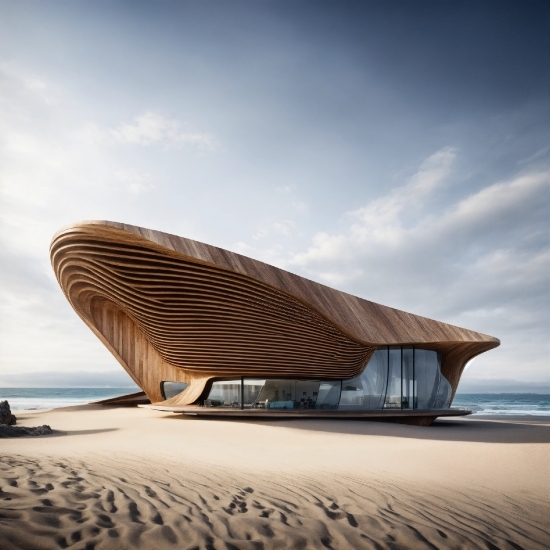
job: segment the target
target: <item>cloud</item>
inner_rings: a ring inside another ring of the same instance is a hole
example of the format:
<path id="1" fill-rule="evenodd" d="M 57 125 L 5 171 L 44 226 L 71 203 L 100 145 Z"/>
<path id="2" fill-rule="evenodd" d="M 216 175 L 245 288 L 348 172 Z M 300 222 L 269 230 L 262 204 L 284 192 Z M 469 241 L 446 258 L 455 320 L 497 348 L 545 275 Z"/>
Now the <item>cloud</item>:
<path id="1" fill-rule="evenodd" d="M 334 267 L 336 273 L 341 274 L 340 266 L 342 261 L 361 265 L 362 269 L 355 271 L 356 275 L 370 272 L 370 264 L 380 266 L 380 262 L 405 264 L 423 274 L 422 265 L 417 265 L 416 259 L 431 259 L 432 264 L 441 268 L 451 253 L 459 264 L 461 255 L 467 255 L 473 247 L 479 257 L 476 264 L 470 259 L 467 264 L 480 269 L 487 265 L 498 249 L 500 255 L 512 253 L 508 248 L 512 243 L 505 237 L 512 234 L 527 239 L 540 239 L 541 208 L 546 210 L 547 198 L 550 187 L 550 172 L 524 173 L 509 181 L 495 183 L 461 200 L 442 211 L 426 212 L 426 206 L 432 193 L 445 183 L 456 153 L 447 148 L 428 158 L 408 184 L 394 189 L 387 194 L 348 214 L 352 221 L 346 234 L 317 233 L 312 240 L 312 245 L 304 252 L 295 255 L 287 264 L 310 269 Z M 500 248 L 493 248 L 498 243 Z"/>
<path id="2" fill-rule="evenodd" d="M 109 219 L 140 222 L 146 212 L 166 218 L 165 211 L 155 207 L 155 194 L 149 192 L 159 180 L 161 162 L 154 162 L 155 149 L 132 151 L 112 146 L 116 143 L 99 113 L 91 121 L 89 111 L 80 109 L 80 104 L 66 97 L 62 88 L 37 75 L 27 76 L 25 72 L 14 70 L 2 72 L 0 94 L 0 246 L 2 268 L 0 272 L 0 365 L 3 383 L 8 383 L 8 376 L 20 374 L 24 385 L 33 383 L 32 371 L 68 372 L 85 368 L 91 371 L 121 370 L 116 361 L 75 314 L 61 292 L 52 271 L 48 255 L 49 243 L 54 233 L 63 225 L 83 219 Z M 163 140 L 200 143 L 179 131 L 175 122 L 171 128 L 158 129 Z M 182 157 L 178 150 L 168 154 L 162 151 L 163 161 Z M 201 162 L 186 155 L 185 163 Z M 164 206 L 174 199 L 171 192 Z M 151 227 L 158 227 L 160 223 L 150 222 Z"/>
<path id="3" fill-rule="evenodd" d="M 125 188 L 131 193 L 136 195 L 155 188 L 150 184 L 151 176 L 149 173 L 139 173 L 133 170 L 119 170 L 114 172 L 115 177 L 124 184 Z"/>
<path id="4" fill-rule="evenodd" d="M 464 54 L 464 34 L 450 17 L 455 48 L 441 54 L 440 37 L 430 36 L 413 55 L 401 56 L 410 66 L 398 66 L 386 55 L 400 40 L 366 13 L 339 21 L 340 34 L 319 32 L 334 16 L 328 12 L 315 23 L 247 14 L 240 22 L 258 32 L 233 33 L 235 39 L 210 31 L 227 17 L 207 11 L 180 16 L 171 10 L 146 33 L 120 10 L 102 18 L 82 18 L 80 33 L 75 18 L 58 18 L 47 9 L 35 18 L 16 8 L 4 36 L 12 61 L 0 66 L 0 251 L 2 257 L 0 370 L 21 371 L 120 370 L 120 366 L 74 313 L 58 288 L 48 261 L 48 243 L 58 227 L 80 219 L 107 218 L 176 233 L 226 247 L 233 243 L 242 252 L 375 301 L 486 332 L 502 338 L 502 347 L 484 355 L 465 374 L 464 381 L 481 376 L 536 381 L 548 376 L 548 279 L 547 194 L 548 135 L 547 64 L 540 47 L 541 25 L 528 37 L 537 62 L 529 65 L 516 55 L 515 71 L 510 71 L 510 57 L 523 35 L 481 31 L 476 44 L 492 48 L 474 47 Z M 371 48 L 367 64 L 363 55 L 366 36 L 380 47 Z M 394 12 L 382 16 L 388 29 L 395 29 Z M 106 63 L 104 51 L 117 51 L 117 63 Z M 515 78 L 513 86 L 500 85 L 519 70 L 525 78 Z M 496 65 L 500 78 L 480 78 Z M 438 78 L 424 78 L 426 67 Z"/>
<path id="5" fill-rule="evenodd" d="M 288 185 L 284 185 L 286 186 L 277 187 L 276 190 L 277 192 L 284 193 L 290 193 L 293 189 L 293 187 Z"/>
<path id="6" fill-rule="evenodd" d="M 410 217 L 411 211 L 423 219 L 423 200 L 444 183 L 449 174 L 457 153 L 453 148 L 447 147 L 432 155 L 424 161 L 417 172 L 406 185 L 395 188 L 385 195 L 354 211 L 347 214 L 353 220 L 348 235 L 331 235 L 325 232 L 320 232 L 313 237 L 313 245 L 306 252 L 298 254 L 290 261 L 289 265 L 307 266 L 318 263 L 335 262 L 342 260 L 350 261 L 366 254 L 376 246 L 394 247 L 402 243 L 406 233 L 402 222 Z M 355 270 L 356 275 L 362 272 Z"/>
<path id="7" fill-rule="evenodd" d="M 453 170 L 458 152 L 454 149 L 444 148 L 428 158 L 410 180 L 346 215 L 348 229 L 337 233 L 322 231 L 315 234 L 306 250 L 289 257 L 281 264 L 287 269 L 300 271 L 304 275 L 374 301 L 497 336 L 502 340 L 502 347 L 486 355 L 464 375 L 472 383 L 481 373 L 497 379 L 503 363 L 509 366 L 516 365 L 527 378 L 543 380 L 548 378 L 548 369 L 541 367 L 547 359 L 547 350 L 539 343 L 548 340 L 548 323 L 550 256 L 547 227 L 550 190 L 550 171 L 535 169 L 524 171 L 504 181 L 497 181 L 461 197 L 459 187 L 452 190 L 455 200 L 442 209 L 435 199 L 438 192 L 460 178 Z"/>
<path id="8" fill-rule="evenodd" d="M 418 217 L 423 213 L 423 201 L 444 184 L 449 175 L 456 156 L 455 148 L 446 147 L 427 158 L 408 184 L 394 189 L 387 195 L 373 201 L 367 205 L 350 213 L 351 216 L 357 220 L 351 227 L 353 238 L 362 241 L 368 240 L 390 245 L 396 244 L 403 236 L 403 226 L 413 212 Z"/>
<path id="9" fill-rule="evenodd" d="M 308 211 L 309 207 L 305 202 L 299 201 L 295 201 L 297 202 L 292 202 L 292 206 L 295 211 L 300 212 Z"/>
<path id="10" fill-rule="evenodd" d="M 537 203 L 548 198 L 548 192 L 550 188 L 550 172 L 537 172 L 521 175 L 510 181 L 500 182 L 489 186 L 474 194 L 462 200 L 439 220 L 438 228 L 447 233 L 459 231 L 471 233 L 479 231 L 483 228 L 489 229 L 531 226 L 527 221 L 537 210 Z"/>
<path id="11" fill-rule="evenodd" d="M 273 225 L 273 229 L 276 234 L 278 234 L 290 237 L 292 233 L 295 226 L 295 222 L 288 220 L 284 220 L 279 222 L 275 222 Z"/>
<path id="12" fill-rule="evenodd" d="M 269 231 L 267 227 L 263 227 L 252 236 L 253 240 L 259 240 L 265 238 L 269 235 Z"/>
<path id="13" fill-rule="evenodd" d="M 208 135 L 203 133 L 193 132 L 182 132 L 177 121 L 168 119 L 159 114 L 152 111 L 148 111 L 143 114 L 135 117 L 131 123 L 123 122 L 108 132 L 115 142 L 124 145 L 137 145 L 146 146 L 157 143 L 168 145 L 191 145 L 206 149 L 213 149 L 213 139 Z"/>
<path id="14" fill-rule="evenodd" d="M 295 226 L 295 222 L 291 220 L 280 220 L 282 221 L 273 222 L 272 224 L 263 227 L 252 236 L 252 239 L 256 241 L 267 237 L 271 234 L 278 235 L 282 235 L 288 237 L 292 236 Z"/>
<path id="15" fill-rule="evenodd" d="M 0 63 L 0 81 L 4 90 L 4 98 L 15 91 L 20 94 L 37 99 L 42 103 L 48 105 L 53 105 L 59 103 L 59 89 L 44 77 L 33 72 L 11 63 Z"/>

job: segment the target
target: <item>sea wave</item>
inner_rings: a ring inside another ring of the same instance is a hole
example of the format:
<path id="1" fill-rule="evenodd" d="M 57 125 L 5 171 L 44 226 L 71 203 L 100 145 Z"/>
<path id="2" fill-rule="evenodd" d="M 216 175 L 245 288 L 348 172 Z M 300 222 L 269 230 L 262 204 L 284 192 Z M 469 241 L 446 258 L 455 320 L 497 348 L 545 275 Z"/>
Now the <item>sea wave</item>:
<path id="1" fill-rule="evenodd" d="M 511 415 L 550 416 L 550 395 L 542 394 L 460 394 L 456 396 L 452 407 L 464 407 L 472 410 L 475 414 L 492 415 Z"/>
<path id="2" fill-rule="evenodd" d="M 550 416 L 550 410 L 536 410 L 514 409 L 492 409 L 488 408 L 474 411 L 475 414 L 484 415 L 512 415 L 535 416 Z"/>
<path id="3" fill-rule="evenodd" d="M 12 410 L 48 409 L 81 405 L 92 402 L 135 392 L 138 388 L 0 388 L 0 400 L 7 399 Z M 458 394 L 452 404 L 453 408 L 466 408 L 479 415 L 517 415 L 550 416 L 550 395 L 532 394 Z"/>
<path id="4" fill-rule="evenodd" d="M 25 410 L 39 410 L 57 408 L 81 405 L 100 400 L 131 393 L 137 391 L 132 388 L 0 388 L 0 400 L 8 400 L 12 411 Z"/>

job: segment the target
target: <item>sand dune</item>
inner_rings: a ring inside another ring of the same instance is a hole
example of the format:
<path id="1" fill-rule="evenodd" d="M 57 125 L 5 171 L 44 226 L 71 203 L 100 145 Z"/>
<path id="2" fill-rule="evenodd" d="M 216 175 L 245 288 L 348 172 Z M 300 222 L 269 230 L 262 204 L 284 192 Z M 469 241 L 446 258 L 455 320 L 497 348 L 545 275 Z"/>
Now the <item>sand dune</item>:
<path id="1" fill-rule="evenodd" d="M 59 430 L 55 436 L 2 442 L 0 510 L 0 538 L 4 549 L 131 549 L 189 549 L 428 548 L 533 549 L 550 547 L 547 463 L 541 472 L 531 469 L 547 462 L 547 423 L 508 423 L 510 442 L 504 442 L 500 423 L 484 422 L 487 437 L 494 426 L 498 442 L 461 442 L 456 429 L 452 438 L 435 437 L 445 429 L 358 423 L 350 425 L 352 434 L 337 434 L 338 422 L 327 425 L 314 423 L 312 431 L 301 421 L 281 423 L 249 423 L 169 418 L 153 411 L 81 408 L 72 411 L 28 414 L 26 420 L 39 415 Z M 77 418 L 105 426 L 98 429 L 71 430 Z M 464 421 L 456 425 L 457 431 L 481 433 L 478 425 Z M 487 462 L 492 462 L 492 472 L 482 470 Z M 463 468 L 457 475 L 450 475 L 455 468 Z M 142 422 L 132 423 L 132 414 Z"/>

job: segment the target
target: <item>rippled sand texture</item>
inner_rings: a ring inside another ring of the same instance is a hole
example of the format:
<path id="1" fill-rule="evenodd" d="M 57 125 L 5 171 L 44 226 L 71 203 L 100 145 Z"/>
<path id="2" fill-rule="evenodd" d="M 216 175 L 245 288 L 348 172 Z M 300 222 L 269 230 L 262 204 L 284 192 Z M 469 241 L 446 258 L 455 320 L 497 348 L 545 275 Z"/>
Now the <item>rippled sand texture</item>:
<path id="1" fill-rule="evenodd" d="M 544 494 L 526 488 L 504 492 L 479 483 L 484 473 L 472 476 L 466 463 L 465 476 L 473 483 L 447 485 L 427 470 L 414 477 L 406 466 L 402 472 L 393 471 L 392 459 L 381 457 L 380 467 L 340 469 L 338 463 L 349 463 L 345 446 L 332 448 L 333 461 L 321 453 L 317 462 L 313 454 L 308 465 L 292 468 L 292 457 L 276 466 L 281 455 L 265 459 L 266 469 L 234 464 L 240 452 L 236 449 L 213 456 L 206 440 L 215 433 L 252 431 L 251 436 L 267 431 L 267 439 L 282 437 L 290 446 L 297 444 L 286 425 L 274 423 L 268 425 L 179 420 L 154 418 L 159 424 L 161 442 L 163 424 L 170 424 L 171 435 L 181 429 L 189 435 L 184 445 L 203 443 L 204 461 L 200 461 L 200 448 L 189 456 L 159 455 L 152 448 L 140 450 L 139 445 L 117 446 L 115 431 L 105 448 L 100 442 L 108 435 L 97 430 L 61 433 L 56 437 L 36 439 L 26 449 L 42 447 L 36 457 L 12 440 L 8 442 L 14 452 L 3 452 L 1 458 L 0 537 L 2 549 L 136 549 L 291 549 L 429 548 L 532 549 L 550 547 L 548 528 L 550 508 Z M 454 447 L 447 458 L 458 464 L 460 451 L 479 453 L 472 442 L 441 441 L 399 437 L 401 433 L 435 437 L 430 428 L 389 426 L 392 437 L 386 439 L 386 450 L 394 455 L 396 445 L 404 450 L 403 460 L 414 463 L 423 446 L 445 445 Z M 372 436 L 383 433 L 385 425 L 356 423 L 347 437 L 350 455 L 357 453 L 357 445 L 371 444 L 373 454 L 384 452 L 384 440 Z M 309 443 L 321 438 L 326 446 L 338 442 L 338 436 L 324 431 L 318 423 Z M 71 439 L 93 441 L 68 457 L 59 452 Z M 257 466 L 263 455 L 249 451 L 245 455 Z M 508 462 L 495 463 L 493 469 L 507 467 Z M 546 483 L 547 471 L 542 471 L 540 481 Z M 522 464 L 516 464 L 519 478 Z M 298 448 L 295 455 L 304 458 Z"/>
<path id="2" fill-rule="evenodd" d="M 83 462 L 71 463 L 56 459 L 30 460 L 22 457 L 2 458 L 2 531 L 5 548 L 66 548 L 72 545 L 84 548 L 217 548 L 221 549 L 294 548 L 524 548 L 549 547 L 550 538 L 535 522 L 526 521 L 525 515 L 537 516 L 537 508 L 543 502 L 519 503 L 510 500 L 498 503 L 489 503 L 474 491 L 469 495 L 455 494 L 452 502 L 441 496 L 421 494 L 409 487 L 395 486 L 383 480 L 362 480 L 349 476 L 338 480 L 338 488 L 329 474 L 313 477 L 280 476 L 276 478 L 258 479 L 219 469 L 201 472 L 195 469 L 182 477 L 166 471 L 155 471 L 144 477 L 133 468 L 140 465 L 120 464 L 125 477 L 120 477 L 108 463 L 96 467 Z"/>

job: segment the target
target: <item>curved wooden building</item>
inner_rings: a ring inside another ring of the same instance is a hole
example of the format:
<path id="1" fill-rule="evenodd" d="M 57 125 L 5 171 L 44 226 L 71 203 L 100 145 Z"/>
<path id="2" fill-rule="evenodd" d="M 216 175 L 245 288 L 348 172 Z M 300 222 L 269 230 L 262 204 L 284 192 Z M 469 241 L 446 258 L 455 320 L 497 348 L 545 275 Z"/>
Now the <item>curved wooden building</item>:
<path id="1" fill-rule="evenodd" d="M 452 411 L 449 407 L 466 363 L 475 356 L 500 344 L 496 338 L 390 308 L 336 290 L 247 257 L 192 240 L 126 224 L 104 221 L 87 221 L 64 228 L 55 235 L 51 244 L 51 261 L 62 290 L 75 311 L 106 346 L 156 407 L 205 414 L 270 413 L 369 416 L 417 419 L 418 423 Z"/>

